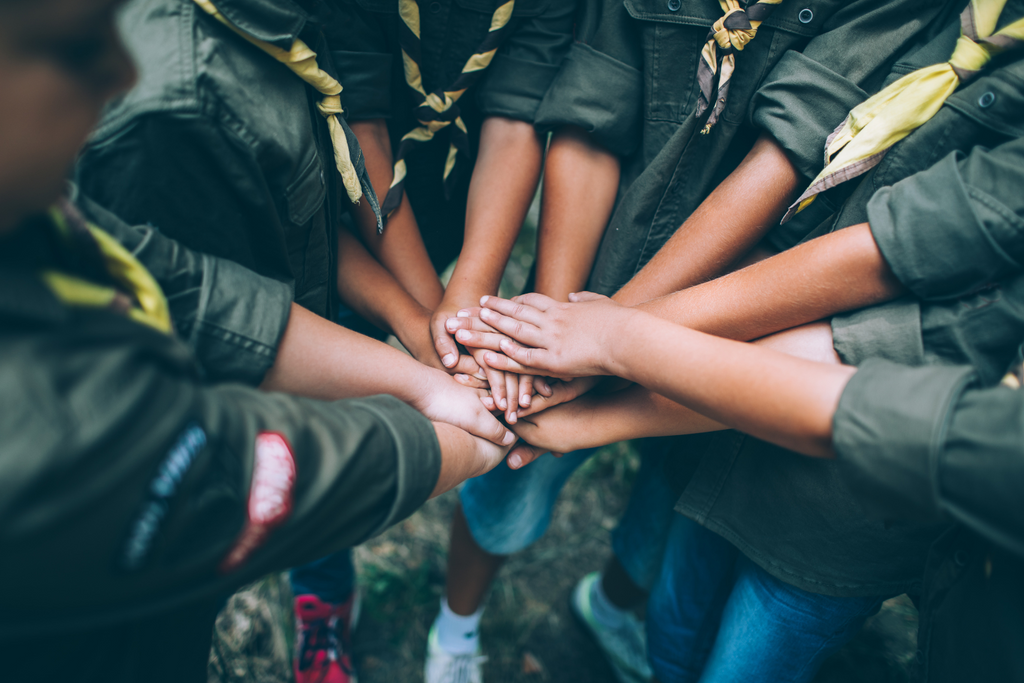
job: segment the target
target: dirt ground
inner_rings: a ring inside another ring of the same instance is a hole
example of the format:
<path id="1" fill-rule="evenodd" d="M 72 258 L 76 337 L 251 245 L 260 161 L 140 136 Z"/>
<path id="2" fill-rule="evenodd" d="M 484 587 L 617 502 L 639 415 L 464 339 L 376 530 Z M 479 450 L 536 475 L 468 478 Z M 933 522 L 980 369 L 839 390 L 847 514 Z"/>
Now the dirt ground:
<path id="1" fill-rule="evenodd" d="M 482 641 L 489 660 L 485 666 L 486 683 L 588 682 L 614 683 L 613 675 L 597 649 L 569 614 L 567 600 L 573 584 L 585 573 L 600 568 L 610 552 L 609 532 L 623 510 L 638 463 L 628 444 L 617 444 L 604 449 L 570 479 L 557 506 L 550 530 L 537 544 L 508 561 L 493 589 L 482 624 Z M 443 589 L 448 527 L 456 495 L 451 492 L 429 503 L 412 517 L 355 551 L 365 608 L 353 643 L 361 683 L 420 682 L 427 633 Z M 291 682 L 289 658 L 293 635 L 287 580 L 273 575 L 235 594 L 219 617 L 209 667 L 209 683 Z M 916 645 L 917 613 L 905 596 L 887 602 L 853 642 L 827 661 L 816 679 L 816 683 L 901 683 L 908 680 Z"/>

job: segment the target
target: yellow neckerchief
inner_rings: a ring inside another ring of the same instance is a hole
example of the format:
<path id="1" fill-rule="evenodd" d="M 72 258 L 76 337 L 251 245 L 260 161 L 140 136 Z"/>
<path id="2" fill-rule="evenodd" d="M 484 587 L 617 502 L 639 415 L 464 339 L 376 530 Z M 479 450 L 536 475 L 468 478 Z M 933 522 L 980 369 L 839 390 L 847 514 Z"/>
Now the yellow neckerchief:
<path id="1" fill-rule="evenodd" d="M 40 278 L 64 305 L 95 308 L 111 308 L 142 324 L 149 326 L 166 334 L 172 334 L 172 325 L 167 301 L 160 286 L 146 268 L 129 252 L 110 235 L 95 225 L 81 221 L 90 236 L 97 246 L 107 272 L 131 297 L 112 287 L 97 284 L 73 275 L 52 269 L 40 271 Z M 72 228 L 67 210 L 54 206 L 48 213 L 57 231 L 71 243 Z"/>
<path id="2" fill-rule="evenodd" d="M 359 178 L 351 158 L 347 137 L 338 116 L 343 114 L 340 97 L 342 86 L 338 81 L 320 68 L 316 60 L 317 54 L 301 39 L 296 39 L 287 51 L 254 37 L 232 23 L 224 17 L 210 0 L 194 0 L 199 7 L 243 38 L 286 66 L 301 79 L 325 97 L 318 103 L 318 110 L 327 120 L 337 168 L 341 175 L 345 189 L 352 203 L 357 204 L 363 193 Z"/>
<path id="3" fill-rule="evenodd" d="M 456 103 L 472 84 L 481 78 L 493 59 L 505 33 L 513 12 L 514 0 L 509 0 L 497 8 L 493 14 L 487 36 L 477 50 L 467 61 L 455 82 L 443 90 L 427 93 L 423 86 L 420 65 L 420 15 L 416 0 L 399 0 L 399 13 L 402 23 L 399 36 L 402 52 L 405 79 L 417 101 L 417 120 L 422 124 L 403 136 L 395 156 L 393 180 L 381 206 L 382 215 L 388 216 L 400 206 L 407 169 L 404 157 L 415 145 L 431 140 L 437 132 L 454 124 L 443 176 L 446 193 L 450 191 L 450 181 L 458 153 L 469 154 L 468 131 L 460 115 Z"/>
<path id="4" fill-rule="evenodd" d="M 695 115 L 699 117 L 713 104 L 712 112 L 700 133 L 707 134 L 715 124 L 724 109 L 731 79 L 735 69 L 735 51 L 741 51 L 755 36 L 760 25 L 783 0 L 760 0 L 744 8 L 738 0 L 718 0 L 725 15 L 712 26 L 698 64 L 697 78 L 700 89 Z"/>
<path id="5" fill-rule="evenodd" d="M 879 163 L 890 148 L 933 117 L 959 85 L 970 80 L 997 54 L 1007 49 L 1020 47 L 1024 38 L 1024 19 L 1020 19 L 993 34 L 1006 0 L 972 0 L 961 15 L 961 34 L 949 61 L 920 69 L 903 77 L 853 109 L 844 121 L 826 140 L 826 166 L 807 189 L 788 210 L 783 222 L 808 206 L 820 192 L 865 173 Z"/>

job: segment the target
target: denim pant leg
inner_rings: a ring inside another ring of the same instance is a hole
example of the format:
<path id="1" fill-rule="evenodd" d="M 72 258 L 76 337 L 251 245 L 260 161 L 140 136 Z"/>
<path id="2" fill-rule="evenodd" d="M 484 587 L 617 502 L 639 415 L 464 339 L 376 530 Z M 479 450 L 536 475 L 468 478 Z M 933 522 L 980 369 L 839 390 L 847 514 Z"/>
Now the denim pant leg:
<path id="1" fill-rule="evenodd" d="M 631 492 L 627 508 L 612 534 L 612 549 L 619 562 L 636 585 L 650 592 L 661 569 L 666 545 L 673 519 L 680 516 L 673 511 L 677 497 L 666 479 L 664 472 L 664 462 L 668 452 L 652 440 L 646 440 L 641 448 L 641 466 Z"/>
<path id="2" fill-rule="evenodd" d="M 290 582 L 295 596 L 312 594 L 326 602 L 341 603 L 346 601 L 354 589 L 355 572 L 350 549 L 345 549 L 301 566 L 293 568 L 290 572 Z"/>
<path id="3" fill-rule="evenodd" d="M 683 515 L 675 514 L 671 521 L 661 571 L 649 597 L 646 616 L 648 656 L 653 672 L 660 683 L 694 683 L 699 679 L 705 662 L 715 640 L 723 610 L 734 583 L 735 569 L 739 553 L 732 544 Z"/>
<path id="4" fill-rule="evenodd" d="M 804 683 L 812 680 L 825 659 L 851 640 L 859 631 L 866 619 L 877 611 L 886 596 L 860 597 L 834 597 L 811 593 L 779 581 L 741 554 L 737 564 L 736 581 L 725 607 L 715 643 L 700 679 L 701 683 L 721 683 L 742 680 L 766 682 Z"/>
<path id="5" fill-rule="evenodd" d="M 587 449 L 566 454 L 560 458 L 545 454 L 532 463 L 518 470 L 512 470 L 503 463 L 485 474 L 467 481 L 460 491 L 460 501 L 470 532 L 480 548 L 493 555 L 509 555 L 524 549 L 542 536 L 550 523 L 553 507 L 562 488 L 570 475 L 598 449 Z"/>

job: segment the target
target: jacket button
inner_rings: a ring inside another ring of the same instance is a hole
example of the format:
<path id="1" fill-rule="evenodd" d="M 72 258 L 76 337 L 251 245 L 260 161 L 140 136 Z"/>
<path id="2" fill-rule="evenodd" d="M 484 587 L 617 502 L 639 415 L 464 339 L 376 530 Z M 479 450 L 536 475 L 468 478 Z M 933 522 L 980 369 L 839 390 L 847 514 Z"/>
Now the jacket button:
<path id="1" fill-rule="evenodd" d="M 429 6 L 429 10 L 433 13 L 438 13 L 441 9 L 441 4 L 438 2 L 432 2 Z"/>
<path id="2" fill-rule="evenodd" d="M 801 23 L 806 24 L 810 23 L 813 19 L 814 15 L 812 9 L 806 8 L 799 12 L 798 19 Z"/>
<path id="3" fill-rule="evenodd" d="M 967 553 L 961 549 L 954 552 L 954 561 L 958 566 L 963 567 L 967 565 L 968 559 Z"/>
<path id="4" fill-rule="evenodd" d="M 985 93 L 979 98 L 978 103 L 979 107 L 983 108 L 987 108 L 991 106 L 995 101 L 996 97 L 993 92 L 990 91 Z"/>
<path id="5" fill-rule="evenodd" d="M 668 0 L 667 6 L 670 11 L 675 12 L 680 9 L 682 4 L 681 0 Z"/>

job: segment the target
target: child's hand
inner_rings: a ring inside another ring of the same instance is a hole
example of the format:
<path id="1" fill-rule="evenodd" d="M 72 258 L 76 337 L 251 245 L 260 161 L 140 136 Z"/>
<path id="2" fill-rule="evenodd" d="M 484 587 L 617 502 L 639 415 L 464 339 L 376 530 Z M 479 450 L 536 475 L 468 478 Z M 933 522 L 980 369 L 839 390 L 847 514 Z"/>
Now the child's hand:
<path id="1" fill-rule="evenodd" d="M 487 440 L 475 437 L 458 428 L 446 423 L 435 422 L 434 427 L 441 450 L 442 461 L 440 474 L 431 497 L 436 496 L 453 488 L 466 479 L 482 475 L 497 466 L 504 458 L 511 447 L 510 445 L 499 446 Z"/>
<path id="2" fill-rule="evenodd" d="M 460 383 L 476 388 L 485 388 L 487 384 L 485 375 L 474 359 L 467 354 L 459 355 L 456 364 L 450 368 L 444 366 L 439 358 L 431 337 L 431 331 L 430 327 L 431 317 L 429 309 L 423 309 L 423 315 L 407 321 L 402 328 L 394 330 L 395 335 L 408 352 L 418 361 L 430 367 L 442 370 L 451 374 L 459 374 L 465 377 L 460 379 Z"/>
<path id="3" fill-rule="evenodd" d="M 496 297 L 482 297 L 481 321 L 512 339 L 499 341 L 500 354 L 492 352 L 485 353 L 482 360 L 491 368 L 559 377 L 575 377 L 610 374 L 608 366 L 609 350 L 630 328 L 630 320 L 637 313 L 602 296 L 590 293 L 570 294 L 570 303 L 561 303 L 539 294 L 529 294 L 517 297 L 510 301 Z"/>
<path id="4" fill-rule="evenodd" d="M 591 391 L 602 379 L 597 376 L 575 378 L 568 382 L 556 381 L 547 386 L 550 393 L 546 395 L 539 392 L 532 400 L 529 406 L 520 410 L 518 414 L 519 420 L 538 413 L 564 403 L 567 403 Z"/>
<path id="5" fill-rule="evenodd" d="M 513 425 L 517 419 L 518 408 L 517 393 L 519 384 L 518 377 L 515 373 L 509 373 L 493 369 L 483 361 L 484 354 L 490 353 L 483 349 L 476 349 L 470 348 L 469 352 L 481 366 L 490 387 L 494 410 L 504 411 L 506 421 Z"/>
<path id="6" fill-rule="evenodd" d="M 533 449 L 521 449 L 517 445 L 515 454 L 519 458 L 510 458 L 509 464 L 514 470 L 531 462 L 542 453 L 549 452 L 560 454 L 602 444 L 592 443 L 590 424 L 590 407 L 586 401 L 572 401 L 519 420 L 512 428 L 521 439 Z"/>
<path id="7" fill-rule="evenodd" d="M 515 440 L 514 435 L 492 415 L 484 405 L 482 391 L 462 386 L 449 376 L 440 371 L 431 370 L 426 385 L 416 392 L 416 397 L 412 402 L 413 407 L 433 421 L 449 423 L 477 436 L 503 446 L 510 446 Z"/>
<path id="8" fill-rule="evenodd" d="M 458 342 L 469 349 L 500 351 L 500 341 L 509 339 L 479 319 L 480 308 L 459 310 L 457 317 L 446 320 L 446 330 L 453 334 Z M 526 409 L 530 407 L 535 393 L 545 397 L 551 396 L 552 392 L 550 385 L 544 378 L 523 373 L 518 375 L 518 391 L 507 393 L 505 397 L 509 404 L 516 402 L 519 409 Z M 505 408 L 510 422 L 514 422 L 517 416 L 509 413 L 509 408 Z M 509 383 L 506 382 L 506 390 L 511 391 Z"/>

